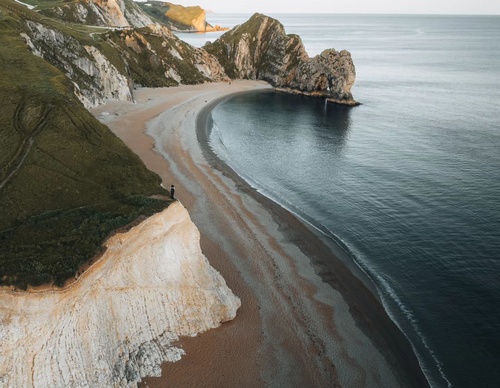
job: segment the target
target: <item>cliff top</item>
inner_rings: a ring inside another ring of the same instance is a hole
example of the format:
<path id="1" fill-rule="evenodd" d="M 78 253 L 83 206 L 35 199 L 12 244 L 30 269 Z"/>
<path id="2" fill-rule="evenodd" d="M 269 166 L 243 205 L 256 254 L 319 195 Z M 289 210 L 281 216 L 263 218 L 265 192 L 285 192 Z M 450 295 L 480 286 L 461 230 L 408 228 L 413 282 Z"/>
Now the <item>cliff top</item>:
<path id="1" fill-rule="evenodd" d="M 206 11 L 199 6 L 185 6 L 174 4 L 169 2 L 153 1 L 149 1 L 145 2 L 137 3 L 145 13 L 155 20 L 165 25 L 171 29 L 176 31 L 199 32 L 204 32 L 216 30 L 225 30 L 218 26 L 213 27 L 213 26 L 206 22 Z"/>
<path id="2" fill-rule="evenodd" d="M 344 50 L 339 52 L 334 49 L 328 49 L 313 58 L 309 58 L 300 37 L 294 34 L 286 34 L 284 26 L 277 20 L 257 12 L 246 22 L 225 33 L 216 41 L 203 46 L 207 51 L 216 57 L 223 66 L 230 77 L 235 78 L 257 79 L 266 81 L 277 88 L 285 91 L 319 97 L 326 97 L 329 101 L 342 104 L 353 105 L 357 104 L 350 91 L 355 81 L 355 69 L 349 52 Z"/>
<path id="3" fill-rule="evenodd" d="M 101 124 L 86 110 L 73 93 L 74 85 L 60 70 L 31 53 L 22 34 L 28 33 L 26 20 L 58 24 L 10 0 L 0 2 L 0 60 L 2 67 L 0 84 L 0 166 L 0 285 L 15 285 L 24 289 L 29 284 L 35 285 L 52 282 L 61 285 L 75 274 L 79 266 L 89 261 L 99 250 L 102 243 L 110 232 L 129 223 L 142 215 L 150 215 L 164 208 L 169 203 L 150 196 L 166 192 L 160 187 L 160 177 L 145 168 L 144 164 L 108 128 Z M 75 35 L 92 42 L 91 36 L 72 31 Z"/>

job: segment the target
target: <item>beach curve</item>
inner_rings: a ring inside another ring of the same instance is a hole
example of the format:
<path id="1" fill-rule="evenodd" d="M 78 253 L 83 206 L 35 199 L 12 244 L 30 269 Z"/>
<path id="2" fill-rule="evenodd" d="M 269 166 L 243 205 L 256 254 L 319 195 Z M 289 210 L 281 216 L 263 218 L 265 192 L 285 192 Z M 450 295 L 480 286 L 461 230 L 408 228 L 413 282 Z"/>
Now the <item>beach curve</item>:
<path id="1" fill-rule="evenodd" d="M 253 190 L 210 152 L 203 137 L 203 122 L 211 109 L 219 100 L 235 93 L 268 89 L 265 83 L 252 81 L 234 81 L 230 83 L 209 84 L 163 89 L 141 89 L 137 91 L 137 104 L 112 102 L 92 110 L 94 114 L 114 131 L 145 163 L 148 168 L 160 174 L 165 185 L 176 184 L 176 191 L 200 231 L 202 249 L 212 265 L 223 275 L 229 286 L 242 299 L 242 306 L 235 320 L 194 339 L 183 339 L 179 345 L 187 352 L 180 362 L 164 364 L 162 379 L 147 379 L 147 386 L 160 386 L 168 381 L 169 386 L 254 386 L 275 385 L 300 386 L 422 386 L 427 384 L 409 344 L 385 312 L 375 296 L 340 260 L 333 261 L 335 268 L 323 268 L 322 277 L 317 274 L 325 256 L 332 257 L 330 248 L 297 218 Z M 198 116 L 200 125 L 195 131 Z"/>

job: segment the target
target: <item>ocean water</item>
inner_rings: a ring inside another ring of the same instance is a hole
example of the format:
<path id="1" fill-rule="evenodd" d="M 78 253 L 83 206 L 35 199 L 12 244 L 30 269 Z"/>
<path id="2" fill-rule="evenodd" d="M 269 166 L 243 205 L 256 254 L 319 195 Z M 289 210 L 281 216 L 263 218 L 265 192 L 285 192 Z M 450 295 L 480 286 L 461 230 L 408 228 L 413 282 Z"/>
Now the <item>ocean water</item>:
<path id="1" fill-rule="evenodd" d="M 218 106 L 212 113 L 213 125 L 210 141 L 215 152 L 254 187 L 316 226 L 346 249 L 356 262 L 374 281 L 389 313 L 410 340 L 431 385 L 439 387 L 500 387 L 500 17 L 469 16 L 270 15 L 282 21 L 288 33 L 299 33 L 311 57 L 326 48 L 349 49 L 358 72 L 353 94 L 363 105 L 353 108 L 325 104 L 325 100 L 274 93 L 257 93 L 237 96 Z M 249 15 L 215 15 L 209 15 L 209 22 L 230 26 L 243 22 Z M 182 38 L 199 47 L 219 35 L 190 35 Z"/>

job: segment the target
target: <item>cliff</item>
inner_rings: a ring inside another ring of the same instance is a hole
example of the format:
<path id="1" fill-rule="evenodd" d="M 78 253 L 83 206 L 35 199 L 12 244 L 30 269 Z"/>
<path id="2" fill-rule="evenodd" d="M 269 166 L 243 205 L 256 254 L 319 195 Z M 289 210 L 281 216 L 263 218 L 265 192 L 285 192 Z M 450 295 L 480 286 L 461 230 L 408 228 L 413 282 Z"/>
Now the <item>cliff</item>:
<path id="1" fill-rule="evenodd" d="M 286 34 L 283 25 L 276 20 L 261 14 L 254 14 L 247 22 L 229 31 L 213 43 L 206 44 L 203 48 L 218 59 L 230 77 L 234 78 L 257 79 L 266 81 L 277 88 L 289 92 L 322 97 L 327 97 L 329 101 L 342 104 L 353 105 L 357 104 L 351 93 L 351 89 L 355 81 L 355 68 L 349 52 L 344 50 L 339 52 L 334 49 L 325 50 L 319 55 L 310 59 L 299 36 Z"/>
<path id="2" fill-rule="evenodd" d="M 98 26 L 131 27 L 144 27 L 154 23 L 141 9 L 133 0 L 79 0 L 67 3 L 62 1 L 51 8 L 45 8 L 39 11 L 43 14 L 50 17 L 58 18 L 67 22 Z"/>
<path id="3" fill-rule="evenodd" d="M 181 203 L 175 203 L 164 211 L 149 218 L 126 233 L 116 235 L 106 243 L 107 249 L 102 258 L 96 263 L 72 286 L 58 291 L 36 292 L 0 292 L 0 387 L 50 386 L 134 387 L 142 376 L 160 374 L 160 364 L 166 360 L 175 361 L 182 357 L 183 351 L 171 344 L 181 336 L 193 336 L 234 318 L 240 302 L 227 287 L 220 274 L 210 267 L 199 246 L 199 233 Z"/>
<path id="4" fill-rule="evenodd" d="M 180 82 L 204 82 L 224 73 L 218 62 L 203 50 L 197 50 L 178 40 L 166 28 L 156 25 L 141 29 L 105 30 L 63 23 L 32 11 L 10 0 L 0 2 L 0 60 L 2 67 L 0 83 L 0 204 L 0 313 L 0 386 L 93 386 L 135 386 L 142 376 L 160 374 L 159 365 L 166 360 L 177 360 L 183 352 L 171 345 L 179 336 L 194 335 L 233 318 L 240 301 L 229 291 L 220 275 L 210 267 L 200 250 L 198 233 L 182 206 L 167 199 L 159 176 L 147 170 L 141 160 L 85 109 L 108 98 L 133 99 L 133 84 L 176 85 Z M 102 247 L 110 233 L 145 219 L 129 232 L 115 235 Z M 52 286 L 48 291 L 32 291 L 38 285 Z M 75 280 L 71 285 L 61 288 L 68 279 Z M 81 265 L 91 265 L 82 275 Z"/>
<path id="5" fill-rule="evenodd" d="M 14 285 L 21 288 L 48 283 L 60 285 L 76 275 L 79 267 L 89 262 L 100 250 L 100 246 L 112 231 L 128 224 L 139 217 L 148 216 L 164 209 L 170 202 L 157 196 L 165 193 L 159 176 L 147 170 L 141 160 L 126 147 L 110 130 L 95 119 L 75 96 L 75 91 L 92 101 L 91 87 L 97 97 L 113 92 L 122 84 L 117 74 L 124 70 L 117 60 L 109 70 L 101 54 L 107 52 L 105 43 L 98 48 L 89 44 L 95 41 L 90 37 L 71 29 L 62 32 L 58 28 L 65 28 L 60 23 L 46 18 L 10 0 L 0 2 L 0 60 L 1 64 L 0 89 L 0 207 L 0 285 Z M 34 48 L 56 61 L 61 70 L 31 52 L 27 44 L 29 38 Z M 116 94 L 128 98 L 128 94 Z"/>
<path id="6" fill-rule="evenodd" d="M 194 48 L 177 38 L 165 27 L 155 24 L 139 29 L 112 29 L 108 31 L 96 30 L 87 31 L 47 22 L 39 18 L 24 20 L 21 34 L 31 51 L 62 71 L 73 83 L 75 94 L 87 108 L 103 103 L 109 98 L 129 101 L 133 101 L 133 89 L 137 86 L 158 87 L 201 83 L 207 81 L 219 81 L 228 77 L 216 59 L 204 50 Z"/>
<path id="7" fill-rule="evenodd" d="M 142 10 L 155 20 L 163 24 L 173 31 L 198 32 L 224 31 L 229 29 L 218 26 L 213 26 L 206 21 L 206 11 L 198 6 L 190 6 L 186 7 L 167 2 L 153 1 L 146 2 L 138 3 Z"/>

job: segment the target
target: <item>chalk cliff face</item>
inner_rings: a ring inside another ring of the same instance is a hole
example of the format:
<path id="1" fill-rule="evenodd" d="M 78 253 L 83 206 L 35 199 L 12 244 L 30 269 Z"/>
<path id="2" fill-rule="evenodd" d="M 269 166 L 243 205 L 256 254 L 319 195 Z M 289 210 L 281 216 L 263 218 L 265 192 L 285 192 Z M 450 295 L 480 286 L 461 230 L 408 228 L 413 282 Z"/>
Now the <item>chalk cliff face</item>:
<path id="1" fill-rule="evenodd" d="M 131 27 L 143 27 L 153 23 L 150 17 L 146 15 L 134 1 L 130 0 L 81 0 L 41 11 L 45 15 L 76 23 L 100 26 Z"/>
<path id="2" fill-rule="evenodd" d="M 105 102 L 108 97 L 128 101 L 133 100 L 128 79 L 106 58 L 100 50 L 93 46 L 82 44 L 71 36 L 28 19 L 26 23 L 27 33 L 22 34 L 33 53 L 45 59 L 64 72 L 69 79 L 73 81 L 76 94 L 87 108 Z"/>
<path id="3" fill-rule="evenodd" d="M 0 386 L 20 387 L 25 386 L 50 386 L 133 387 L 144 375 L 159 375 L 161 362 L 178 360 L 184 352 L 171 344 L 180 336 L 193 336 L 234 318 L 240 302 L 227 287 L 222 277 L 209 264 L 199 248 L 199 233 L 181 203 L 175 203 L 162 212 L 149 218 L 126 233 L 116 235 L 107 242 L 105 255 L 75 283 L 67 289 L 34 293 L 5 291 L 0 292 Z"/>
<path id="4" fill-rule="evenodd" d="M 209 81 L 219 81 L 227 78 L 224 70 L 217 60 L 204 50 L 192 47 L 177 38 L 165 27 L 156 24 L 140 29 L 112 30 L 102 33 L 94 33 L 93 38 L 83 40 L 53 27 L 31 20 L 27 20 L 25 32 L 21 34 L 32 52 L 61 70 L 73 82 L 75 94 L 87 108 L 101 104 L 110 99 L 133 101 L 133 86 L 148 86 L 152 87 L 173 86 L 180 84 L 193 84 Z"/>
<path id="5" fill-rule="evenodd" d="M 261 14 L 255 14 L 245 23 L 229 31 L 216 41 L 203 46 L 207 51 L 217 57 L 230 77 L 237 78 L 257 79 L 266 81 L 277 88 L 290 92 L 316 96 L 327 97 L 330 101 L 350 105 L 356 105 L 351 93 L 351 89 L 355 81 L 355 68 L 349 52 L 344 50 L 339 52 L 333 49 L 326 50 L 315 58 L 309 58 L 299 36 L 286 34 L 283 25 L 276 20 Z"/>

